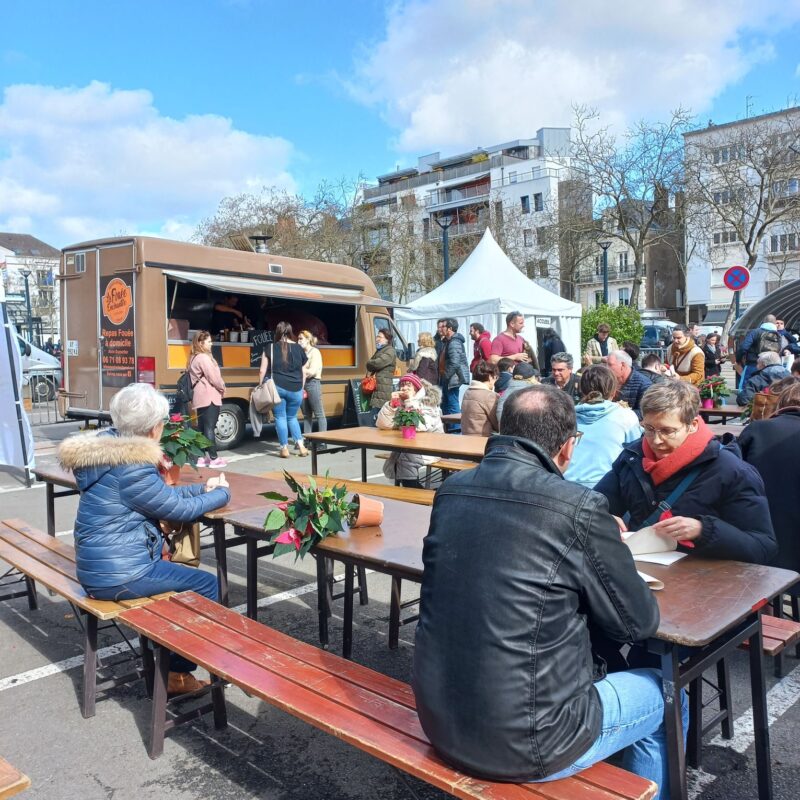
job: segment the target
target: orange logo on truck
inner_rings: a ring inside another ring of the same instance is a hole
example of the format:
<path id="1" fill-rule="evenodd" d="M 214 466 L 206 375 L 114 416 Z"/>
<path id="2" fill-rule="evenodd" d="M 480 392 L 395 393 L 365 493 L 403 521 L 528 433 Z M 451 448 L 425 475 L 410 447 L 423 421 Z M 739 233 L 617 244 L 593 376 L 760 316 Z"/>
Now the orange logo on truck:
<path id="1" fill-rule="evenodd" d="M 131 289 L 122 279 L 115 278 L 109 282 L 102 299 L 102 308 L 104 316 L 114 325 L 120 325 L 125 322 L 132 306 L 133 302 Z"/>

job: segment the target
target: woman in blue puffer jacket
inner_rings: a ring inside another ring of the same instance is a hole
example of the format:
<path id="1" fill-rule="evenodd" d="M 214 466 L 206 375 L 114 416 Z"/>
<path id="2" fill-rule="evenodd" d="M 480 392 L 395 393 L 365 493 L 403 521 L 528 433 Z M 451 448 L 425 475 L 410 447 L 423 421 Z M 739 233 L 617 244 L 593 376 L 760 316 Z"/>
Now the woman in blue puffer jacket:
<path id="1" fill-rule="evenodd" d="M 213 600 L 217 599 L 217 581 L 213 574 L 162 559 L 163 541 L 159 521 L 193 522 L 206 513 L 229 503 L 230 495 L 224 475 L 212 478 L 206 483 L 172 488 L 165 483 L 158 471 L 163 455 L 159 442 L 164 422 L 169 412 L 167 400 L 150 385 L 139 383 L 121 389 L 111 400 L 110 411 L 114 427 L 105 431 L 71 437 L 61 444 L 58 455 L 62 467 L 73 471 L 81 495 L 74 530 L 77 576 L 89 596 L 98 599 L 121 600 L 149 596 L 168 591 L 194 591 Z M 173 695 L 196 691 L 207 683 L 196 680 L 191 673 L 196 665 L 174 654 L 170 663 L 168 692 Z"/>

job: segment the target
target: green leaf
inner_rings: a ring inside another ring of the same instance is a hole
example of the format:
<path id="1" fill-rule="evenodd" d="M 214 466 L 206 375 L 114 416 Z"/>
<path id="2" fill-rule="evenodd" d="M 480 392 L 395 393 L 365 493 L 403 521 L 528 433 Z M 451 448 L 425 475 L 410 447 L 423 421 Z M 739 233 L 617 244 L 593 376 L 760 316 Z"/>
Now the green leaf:
<path id="1" fill-rule="evenodd" d="M 330 517 L 327 513 L 321 512 L 318 516 L 318 521 L 321 529 L 326 529 L 328 525 Z"/>
<path id="2" fill-rule="evenodd" d="M 264 523 L 264 529 L 268 531 L 271 530 L 279 530 L 286 524 L 286 514 L 280 509 L 274 508 L 269 511 Z"/>
<path id="3" fill-rule="evenodd" d="M 283 475 L 284 475 L 284 479 L 292 491 L 299 493 L 303 492 L 303 488 L 288 472 L 284 470 Z"/>
<path id="4" fill-rule="evenodd" d="M 276 544 L 273 553 L 273 558 L 276 558 L 285 554 L 297 551 L 293 544 Z"/>
<path id="5" fill-rule="evenodd" d="M 268 491 L 259 494 L 267 500 L 286 502 L 288 498 L 280 493 Z"/>
<path id="6" fill-rule="evenodd" d="M 179 447 L 177 443 L 173 441 L 169 440 L 162 444 L 162 449 L 167 455 L 172 456 L 176 453 Z"/>
<path id="7" fill-rule="evenodd" d="M 180 467 L 185 465 L 188 459 L 187 453 L 185 451 L 181 451 L 176 453 L 173 459 L 174 464 Z"/>

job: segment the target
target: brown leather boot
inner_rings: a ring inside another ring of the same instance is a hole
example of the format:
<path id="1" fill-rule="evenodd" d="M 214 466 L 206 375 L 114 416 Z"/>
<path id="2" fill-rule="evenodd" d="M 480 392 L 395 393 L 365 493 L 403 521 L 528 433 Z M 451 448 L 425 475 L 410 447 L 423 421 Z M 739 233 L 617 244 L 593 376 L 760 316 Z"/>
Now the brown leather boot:
<path id="1" fill-rule="evenodd" d="M 168 678 L 167 692 L 170 697 L 196 692 L 210 685 L 210 681 L 200 680 L 196 679 L 192 673 L 182 672 L 175 672 L 169 671 Z"/>

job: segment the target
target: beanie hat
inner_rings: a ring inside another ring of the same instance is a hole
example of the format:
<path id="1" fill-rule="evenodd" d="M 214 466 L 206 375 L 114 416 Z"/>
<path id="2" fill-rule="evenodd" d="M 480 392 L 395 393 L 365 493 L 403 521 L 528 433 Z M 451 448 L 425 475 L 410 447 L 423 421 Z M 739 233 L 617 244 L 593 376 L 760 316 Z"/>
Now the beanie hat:
<path id="1" fill-rule="evenodd" d="M 415 388 L 418 391 L 422 389 L 422 383 L 420 379 L 416 374 L 412 373 L 408 373 L 399 378 L 399 383 L 401 384 L 405 382 L 407 383 L 411 383 Z"/>

